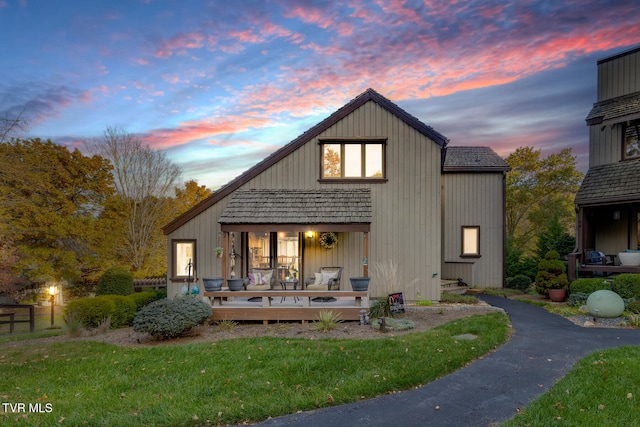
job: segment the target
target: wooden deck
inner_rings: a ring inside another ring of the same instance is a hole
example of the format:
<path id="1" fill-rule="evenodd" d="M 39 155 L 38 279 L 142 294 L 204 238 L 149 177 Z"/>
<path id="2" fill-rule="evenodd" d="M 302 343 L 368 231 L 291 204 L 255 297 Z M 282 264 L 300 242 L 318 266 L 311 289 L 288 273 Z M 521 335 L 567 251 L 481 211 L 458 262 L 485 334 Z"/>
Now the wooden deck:
<path id="1" fill-rule="evenodd" d="M 640 267 L 636 266 L 612 265 L 584 264 L 582 263 L 581 254 L 577 253 L 570 253 L 568 256 L 568 278 L 570 282 L 581 277 L 589 277 L 595 273 L 598 274 L 613 275 L 625 273 L 633 273 L 640 274 Z M 582 275 L 579 273 L 588 273 Z"/>
<path id="2" fill-rule="evenodd" d="M 204 296 L 210 299 L 212 306 L 212 320 L 262 320 L 265 324 L 271 321 L 308 321 L 317 320 L 321 311 L 330 311 L 340 314 L 342 320 L 360 320 L 360 310 L 369 310 L 369 297 L 368 292 L 344 291 L 275 290 L 259 291 L 237 291 L 221 290 L 223 291 L 203 292 Z M 333 298 L 336 300 L 330 302 L 312 301 L 317 298 Z"/>

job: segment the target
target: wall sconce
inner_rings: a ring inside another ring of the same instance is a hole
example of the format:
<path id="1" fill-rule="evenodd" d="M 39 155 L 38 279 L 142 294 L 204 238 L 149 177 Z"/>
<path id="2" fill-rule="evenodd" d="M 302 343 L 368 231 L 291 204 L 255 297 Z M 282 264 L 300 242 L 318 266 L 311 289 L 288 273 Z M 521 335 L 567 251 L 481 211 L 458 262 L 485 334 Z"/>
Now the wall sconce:
<path id="1" fill-rule="evenodd" d="M 613 220 L 620 220 L 621 216 L 621 214 L 620 210 L 615 210 L 613 213 Z"/>
<path id="2" fill-rule="evenodd" d="M 312 232 L 314 231 L 307 231 L 306 233 L 306 237 L 309 238 L 313 238 L 314 233 Z"/>

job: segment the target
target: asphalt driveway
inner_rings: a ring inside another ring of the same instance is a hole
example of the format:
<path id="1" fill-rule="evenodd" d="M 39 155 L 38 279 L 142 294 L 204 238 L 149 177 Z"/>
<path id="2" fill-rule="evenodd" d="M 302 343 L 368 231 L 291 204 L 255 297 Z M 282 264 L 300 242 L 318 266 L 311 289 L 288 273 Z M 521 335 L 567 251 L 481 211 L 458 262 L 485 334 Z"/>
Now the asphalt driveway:
<path id="1" fill-rule="evenodd" d="M 355 403 L 274 418 L 259 424 L 266 426 L 366 426 L 379 425 L 426 426 L 485 426 L 507 420 L 516 414 L 517 408 L 522 408 L 549 389 L 556 381 L 568 373 L 578 360 L 595 351 L 627 345 L 640 345 L 640 330 L 633 330 L 610 328 L 582 328 L 560 316 L 552 314 L 537 306 L 500 297 L 480 295 L 481 299 L 494 306 L 504 309 L 510 317 L 515 332 L 509 342 L 491 354 L 454 373 L 415 390 L 380 397 Z"/>

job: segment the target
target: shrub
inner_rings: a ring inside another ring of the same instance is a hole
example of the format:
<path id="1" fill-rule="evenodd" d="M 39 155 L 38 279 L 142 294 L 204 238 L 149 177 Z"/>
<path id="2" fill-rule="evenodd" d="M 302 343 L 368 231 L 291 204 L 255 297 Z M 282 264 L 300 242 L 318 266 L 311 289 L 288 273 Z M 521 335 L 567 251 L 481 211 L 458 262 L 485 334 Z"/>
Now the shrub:
<path id="1" fill-rule="evenodd" d="M 133 276 L 129 271 L 122 267 L 115 267 L 106 271 L 101 277 L 98 282 L 96 290 L 96 295 L 128 295 L 134 293 L 133 280 Z"/>
<path id="2" fill-rule="evenodd" d="M 506 287 L 511 289 L 515 289 L 519 290 L 524 291 L 528 290 L 531 285 L 531 279 L 527 276 L 523 274 L 519 274 L 514 277 L 507 279 Z"/>
<path id="3" fill-rule="evenodd" d="M 385 320 L 385 331 L 402 331 L 415 328 L 415 323 L 408 319 L 396 319 L 387 317 Z M 381 330 L 381 319 L 374 319 L 371 323 L 372 328 L 377 330 Z"/>
<path id="4" fill-rule="evenodd" d="M 538 272 L 536 276 L 535 285 L 536 292 L 542 295 L 548 296 L 549 289 L 568 289 L 568 281 L 566 273 L 566 268 L 564 262 L 560 261 L 558 252 L 554 251 L 550 251 L 545 255 L 545 259 L 541 260 L 538 266 Z"/>
<path id="5" fill-rule="evenodd" d="M 211 307 L 206 303 L 196 297 L 188 295 L 181 295 L 171 299 L 167 299 L 155 301 L 143 307 L 136 315 L 133 322 L 133 329 L 137 332 L 146 332 L 156 339 L 168 339 L 178 337 L 183 335 L 194 327 L 204 323 L 211 315 Z"/>
<path id="6" fill-rule="evenodd" d="M 115 305 L 113 301 L 109 299 L 99 298 L 83 298 L 69 302 L 64 309 L 64 316 L 65 322 L 70 323 L 78 322 L 85 327 L 90 328 L 97 328 L 104 319 L 108 318 L 115 309 Z"/>
<path id="7" fill-rule="evenodd" d="M 640 274 L 621 274 L 616 276 L 613 281 L 612 290 L 620 295 L 624 299 L 629 299 L 633 298 L 639 300 L 640 300 Z"/>
<path id="8" fill-rule="evenodd" d="M 390 315 L 390 303 L 388 298 L 384 298 L 382 299 L 376 300 L 371 304 L 370 309 L 370 317 L 373 318 L 386 317 Z"/>
<path id="9" fill-rule="evenodd" d="M 340 314 L 332 311 L 320 311 L 318 316 L 318 320 L 314 323 L 312 329 L 315 331 L 323 332 L 327 333 L 331 330 L 336 328 L 338 324 L 343 322 Z"/>
<path id="10" fill-rule="evenodd" d="M 130 326 L 135 316 L 137 310 L 136 308 L 136 304 L 131 298 L 120 295 L 105 295 L 96 297 L 97 300 L 102 298 L 110 300 L 114 303 L 114 309 L 110 315 L 110 327 L 115 329 Z"/>
<path id="11" fill-rule="evenodd" d="M 126 297 L 130 299 L 135 303 L 136 307 L 136 311 L 138 311 L 143 307 L 148 304 L 152 302 L 163 298 L 161 293 L 154 291 L 147 291 L 143 292 L 134 292 Z M 166 299 L 166 292 L 165 297 Z"/>
<path id="12" fill-rule="evenodd" d="M 630 302 L 627 307 L 627 310 L 633 313 L 640 314 L 640 301 L 632 301 L 634 302 Z"/>
<path id="13" fill-rule="evenodd" d="M 610 283 L 600 278 L 580 278 L 582 279 L 577 279 L 570 284 L 570 293 L 584 293 L 589 294 L 598 290 L 610 290 Z"/>
<path id="14" fill-rule="evenodd" d="M 591 292 L 587 293 L 583 292 L 575 292 L 574 294 L 573 290 L 568 298 L 567 297 L 566 303 L 568 306 L 577 307 L 581 307 L 586 304 L 588 298 Z"/>

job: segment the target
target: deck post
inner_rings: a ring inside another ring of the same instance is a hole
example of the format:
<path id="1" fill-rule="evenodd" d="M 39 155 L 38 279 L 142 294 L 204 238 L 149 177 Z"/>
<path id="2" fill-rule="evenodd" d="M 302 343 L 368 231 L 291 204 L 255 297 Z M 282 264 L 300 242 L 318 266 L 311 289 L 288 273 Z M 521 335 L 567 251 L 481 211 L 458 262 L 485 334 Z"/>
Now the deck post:
<path id="1" fill-rule="evenodd" d="M 369 248 L 368 239 L 368 232 L 364 232 L 363 252 L 364 256 L 363 265 L 363 274 L 364 278 L 369 276 L 368 267 L 369 259 L 368 246 Z"/>
<path id="2" fill-rule="evenodd" d="M 224 280 L 225 285 L 228 277 L 228 260 L 227 253 L 228 255 L 229 237 L 229 232 L 224 230 L 223 235 L 223 241 L 222 264 L 222 276 Z"/>

